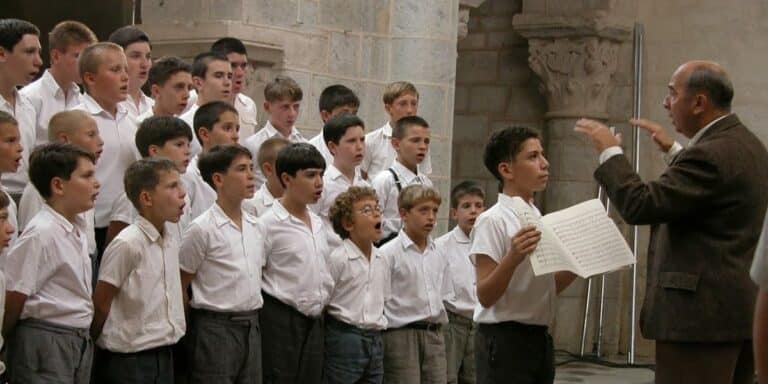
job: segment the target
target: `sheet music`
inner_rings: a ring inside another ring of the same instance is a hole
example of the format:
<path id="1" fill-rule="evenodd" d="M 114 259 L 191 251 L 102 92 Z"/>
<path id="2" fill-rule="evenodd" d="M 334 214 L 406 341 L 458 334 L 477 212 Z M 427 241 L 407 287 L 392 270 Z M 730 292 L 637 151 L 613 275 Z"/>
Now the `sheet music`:
<path id="1" fill-rule="evenodd" d="M 517 198 L 512 200 L 512 204 L 513 211 L 523 227 L 531 225 L 536 227 L 541 233 L 541 239 L 538 244 L 535 251 L 529 256 L 535 275 L 540 275 L 565 270 L 570 270 L 576 272 L 577 266 L 571 262 L 568 252 L 548 225 L 545 225 L 532 208 L 521 199 Z"/>

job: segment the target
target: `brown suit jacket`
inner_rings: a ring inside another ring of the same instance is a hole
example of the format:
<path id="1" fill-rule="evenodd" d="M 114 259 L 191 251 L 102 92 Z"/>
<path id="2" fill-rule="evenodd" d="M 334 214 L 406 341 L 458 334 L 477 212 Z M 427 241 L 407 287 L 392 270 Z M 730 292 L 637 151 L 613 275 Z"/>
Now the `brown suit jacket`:
<path id="1" fill-rule="evenodd" d="M 646 283 L 647 290 L 640 317 L 641 331 L 646 338 L 674 342 L 714 342 L 747 340 L 752 338 L 752 321 L 756 289 L 749 276 L 749 269 L 760 233 L 768 199 L 768 154 L 763 144 L 741 123 L 736 115 L 729 115 L 708 129 L 695 145 L 680 152 L 658 180 L 644 183 L 635 172 L 625 156 L 614 156 L 597 168 L 595 177 L 605 188 L 613 204 L 628 224 L 651 224 Z"/>

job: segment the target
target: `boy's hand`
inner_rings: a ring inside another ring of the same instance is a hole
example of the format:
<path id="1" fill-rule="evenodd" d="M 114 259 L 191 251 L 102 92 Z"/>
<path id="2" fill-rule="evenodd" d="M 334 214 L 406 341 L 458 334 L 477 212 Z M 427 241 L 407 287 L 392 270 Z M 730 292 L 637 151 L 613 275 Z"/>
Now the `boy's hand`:
<path id="1" fill-rule="evenodd" d="M 520 229 L 516 235 L 512 239 L 512 245 L 507 255 L 513 258 L 518 262 L 520 262 L 527 256 L 533 252 L 541 239 L 541 232 L 537 230 L 535 226 L 527 226 Z"/>

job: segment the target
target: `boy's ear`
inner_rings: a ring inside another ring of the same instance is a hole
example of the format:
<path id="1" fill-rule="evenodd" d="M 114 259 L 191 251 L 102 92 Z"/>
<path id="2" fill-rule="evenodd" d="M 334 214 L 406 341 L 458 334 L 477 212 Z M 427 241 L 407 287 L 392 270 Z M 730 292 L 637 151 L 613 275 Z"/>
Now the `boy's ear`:
<path id="1" fill-rule="evenodd" d="M 391 144 L 395 151 L 399 151 L 399 149 L 400 139 L 396 138 L 397 137 L 392 137 L 391 140 Z"/>
<path id="2" fill-rule="evenodd" d="M 156 99 L 160 89 L 159 85 L 155 84 L 152 84 L 150 87 L 150 92 L 153 99 Z"/>
<path id="3" fill-rule="evenodd" d="M 320 113 L 321 119 L 324 123 L 329 119 L 332 117 L 332 111 L 320 110 Z"/>
<path id="4" fill-rule="evenodd" d="M 398 211 L 401 218 L 402 219 L 406 219 L 408 215 L 409 211 L 408 209 L 403 208 L 399 208 Z"/>
<path id="5" fill-rule="evenodd" d="M 84 85 L 88 85 L 89 86 L 94 82 L 95 74 L 95 73 L 90 72 L 86 72 L 82 74 L 81 73 L 81 77 Z"/>
<path id="6" fill-rule="evenodd" d="M 0 62 L 5 62 L 7 58 L 8 52 L 4 47 L 0 46 Z"/>
<path id="7" fill-rule="evenodd" d="M 157 156 L 159 151 L 159 147 L 158 146 L 154 144 L 150 144 L 148 148 L 148 153 L 150 157 L 153 157 Z"/>
<path id="8" fill-rule="evenodd" d="M 283 173 L 279 175 L 279 177 L 286 189 L 290 184 L 290 180 L 291 182 L 292 178 L 287 172 L 283 172 Z"/>
<path id="9" fill-rule="evenodd" d="M 512 179 L 514 178 L 514 174 L 513 169 L 511 166 L 511 162 L 503 161 L 497 165 L 497 167 L 498 173 L 505 179 Z"/>
<path id="10" fill-rule="evenodd" d="M 337 144 L 331 141 L 327 141 L 326 144 L 330 152 L 334 157 L 336 156 Z"/>
<path id="11" fill-rule="evenodd" d="M 354 225 L 353 221 L 345 218 L 346 219 L 342 219 L 342 227 L 348 232 L 352 232 Z"/>
<path id="12" fill-rule="evenodd" d="M 59 61 L 62 54 L 58 49 L 53 48 L 49 50 L 49 55 L 51 64 L 55 63 Z"/>
<path id="13" fill-rule="evenodd" d="M 392 106 L 391 104 L 386 104 L 385 102 L 384 106 L 385 110 L 390 117 L 392 116 L 391 110 Z M 395 122 L 391 122 L 389 123 L 393 123 Z"/>
<path id="14" fill-rule="evenodd" d="M 54 196 L 59 196 L 63 194 L 64 190 L 64 188 L 65 180 L 59 177 L 53 177 L 50 182 L 51 191 L 51 195 Z"/>
<path id="15" fill-rule="evenodd" d="M 449 213 L 451 218 L 455 220 L 457 220 L 457 208 L 452 208 L 454 207 L 450 208 L 450 213 Z"/>
<path id="16" fill-rule="evenodd" d="M 203 78 L 197 76 L 193 76 L 192 79 L 193 85 L 195 89 L 196 89 L 198 93 L 199 91 L 202 87 L 204 80 Z"/>
<path id="17" fill-rule="evenodd" d="M 202 139 L 205 139 L 206 143 L 210 138 L 210 133 L 206 127 L 199 127 L 198 130 L 198 135 L 202 142 Z"/>
<path id="18" fill-rule="evenodd" d="M 215 189 L 219 190 L 223 184 L 223 174 L 218 172 L 214 172 L 211 176 L 212 180 L 214 184 L 217 188 Z"/>
<path id="19" fill-rule="evenodd" d="M 263 103 L 263 107 L 265 111 L 265 112 L 270 113 L 271 105 L 268 101 L 265 100 Z"/>
<path id="20" fill-rule="evenodd" d="M 153 200 L 151 195 L 148 191 L 144 190 L 142 190 L 139 195 L 139 205 L 142 206 L 151 207 L 153 204 Z"/>
<path id="21" fill-rule="evenodd" d="M 264 162 L 264 163 L 260 165 L 260 167 L 262 171 L 262 173 L 266 176 L 267 173 L 273 174 L 275 170 L 274 169 L 274 165 L 268 162 Z"/>

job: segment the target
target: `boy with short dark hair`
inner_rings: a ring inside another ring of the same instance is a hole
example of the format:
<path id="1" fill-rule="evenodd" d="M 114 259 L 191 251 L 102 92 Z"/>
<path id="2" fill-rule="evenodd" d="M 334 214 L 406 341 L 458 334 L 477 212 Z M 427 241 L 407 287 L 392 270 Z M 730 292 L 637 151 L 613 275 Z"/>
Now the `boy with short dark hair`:
<path id="1" fill-rule="evenodd" d="M 546 189 L 549 165 L 544 156 L 540 138 L 537 132 L 525 127 L 512 127 L 494 133 L 486 145 L 484 153 L 485 166 L 503 186 L 497 203 L 479 216 L 472 231 L 471 258 L 476 267 L 477 293 L 479 304 L 474 311 L 474 319 L 479 323 L 476 341 L 477 378 L 479 383 L 520 382 L 553 383 L 554 379 L 554 356 L 552 340 L 547 328 L 553 320 L 557 294 L 566 288 L 575 278 L 574 274 L 565 271 L 536 277 L 527 258 L 535 249 L 542 235 L 534 226 L 522 226 L 513 209 L 515 199 L 520 199 L 538 213 L 538 209 L 533 204 L 534 193 Z"/>
<path id="2" fill-rule="evenodd" d="M 242 41 L 236 38 L 230 37 L 224 37 L 214 42 L 211 47 L 211 52 L 225 56 L 229 61 L 232 67 L 232 86 L 229 102 L 237 109 L 240 120 L 241 132 L 241 143 L 257 131 L 257 108 L 255 102 L 248 96 L 242 92 L 245 85 L 245 79 L 249 65 L 246 48 Z"/>
<path id="3" fill-rule="evenodd" d="M 298 118 L 301 103 L 303 96 L 303 91 L 295 80 L 286 76 L 277 76 L 273 81 L 267 84 L 264 90 L 265 100 L 263 106 L 265 110 L 269 115 L 269 119 L 263 128 L 251 136 L 247 138 L 244 145 L 250 150 L 255 158 L 261 145 L 267 139 L 277 136 L 283 137 L 293 143 L 303 143 L 307 142 L 303 135 L 296 129 L 295 124 Z M 256 176 L 256 184 L 259 188 L 265 181 L 264 175 L 257 169 Z"/>
<path id="4" fill-rule="evenodd" d="M 33 80 L 43 64 L 40 55 L 41 48 L 39 40 L 40 32 L 36 26 L 26 21 L 17 19 L 0 19 L 0 111 L 4 112 L 15 118 L 20 137 L 23 152 L 18 168 L 7 172 L 0 183 L 17 203 L 25 186 L 29 181 L 27 172 L 28 168 L 29 153 L 35 142 L 36 112 L 32 103 L 28 98 L 17 90 L 17 86 L 23 86 Z"/>
<path id="5" fill-rule="evenodd" d="M 0 177 L 3 173 L 14 172 L 19 166 L 20 160 L 22 156 L 22 149 L 18 124 L 15 118 L 6 112 L 0 111 Z M 11 202 L 8 207 L 9 217 L 10 224 L 18 229 L 17 220 L 17 206 L 8 192 L 0 184 L 0 195 L 6 195 Z M 0 252 L 0 270 L 2 270 L 8 250 L 7 247 Z M 17 237 L 15 232 L 11 237 L 10 245 L 13 245 Z"/>
<path id="6" fill-rule="evenodd" d="M 216 101 L 228 103 L 231 91 L 232 67 L 226 56 L 209 52 L 205 52 L 196 56 L 192 65 L 192 79 L 197 97 L 196 101 L 184 112 L 179 117 L 183 120 L 191 127 L 195 127 L 194 122 L 197 110 L 204 105 Z M 195 156 L 201 152 L 202 148 L 195 132 L 191 146 L 192 156 Z"/>
<path id="7" fill-rule="evenodd" d="M 395 161 L 385 172 L 380 172 L 371 183 L 377 194 L 382 209 L 383 223 L 383 237 L 377 245 L 381 246 L 396 236 L 401 227 L 401 222 L 397 202 L 400 191 L 409 185 L 420 184 L 431 188 L 433 184 L 426 174 L 420 172 L 418 167 L 428 155 L 430 140 L 430 131 L 428 123 L 423 119 L 417 116 L 407 116 L 398 120 L 392 132 L 392 138 L 391 142 L 397 154 Z"/>
<path id="8" fill-rule="evenodd" d="M 50 66 L 41 77 L 23 88 L 20 93 L 27 97 L 33 106 L 37 117 L 35 146 L 47 143 L 49 122 L 52 116 L 59 112 L 72 109 L 80 104 L 80 87 L 76 84 L 81 81 L 78 70 L 78 57 L 85 47 L 98 41 L 94 33 L 85 25 L 77 21 L 68 20 L 58 23 L 48 35 Z"/>
<path id="9" fill-rule="evenodd" d="M 243 208 L 248 212 L 257 217 L 262 216 L 273 204 L 275 200 L 281 198 L 283 194 L 283 187 L 276 173 L 275 164 L 278 152 L 291 142 L 281 137 L 273 137 L 264 142 L 259 150 L 255 166 L 260 169 L 266 180 L 264 184 L 255 192 L 253 197 L 243 202 Z"/>
<path id="10" fill-rule="evenodd" d="M 443 299 L 447 311 L 449 322 L 443 331 L 445 340 L 448 371 L 447 376 L 448 384 L 475 384 L 476 378 L 474 344 L 476 326 L 472 319 L 477 302 L 474 267 L 469 258 L 471 245 L 470 234 L 476 218 L 485 208 L 485 193 L 478 183 L 466 180 L 456 185 L 451 192 L 451 200 L 450 217 L 458 223 L 453 230 L 435 240 L 436 246 L 444 252 L 448 259 L 449 269 L 449 279 L 452 285 L 453 294 Z"/>
<path id="11" fill-rule="evenodd" d="M 389 269 L 383 256 L 374 245 L 381 233 L 381 217 L 375 192 L 371 188 L 354 186 L 339 194 L 330 210 L 330 220 L 336 233 L 343 239 L 342 245 L 335 249 L 328 258 L 328 267 L 334 283 L 325 318 L 325 349 L 323 374 L 326 383 L 381 383 L 384 375 L 382 333 L 387 325 L 384 309 L 385 292 L 390 282 Z"/>
<path id="12" fill-rule="evenodd" d="M 20 383 L 48 383 L 52 382 L 89 383 L 93 352 L 93 344 L 88 331 L 93 315 L 91 279 L 92 269 L 86 237 L 86 225 L 81 214 L 93 207 L 99 184 L 95 177 L 94 155 L 71 144 L 51 143 L 38 148 L 30 156 L 30 179 L 47 203 L 29 223 L 9 253 L 4 268 L 7 277 L 4 334 L 9 341 L 8 352 L 10 381 Z"/>
<path id="13" fill-rule="evenodd" d="M 101 349 L 97 352 L 96 377 L 97 382 L 111 383 L 124 382 L 154 384 L 174 384 L 172 346 L 185 334 L 186 326 L 179 273 L 179 238 L 171 223 L 177 223 L 184 208 L 184 194 L 176 164 L 166 159 L 142 159 L 131 165 L 126 171 L 124 179 L 126 194 L 139 214 L 138 219 L 116 236 L 106 249 L 99 272 L 99 279 L 93 297 L 95 311 L 91 332 L 93 338 Z"/>
<path id="14" fill-rule="evenodd" d="M 16 232 L 16 228 L 10 223 L 10 214 L 8 208 L 10 207 L 11 201 L 10 197 L 4 193 L 0 193 L 0 251 L 4 251 L 8 248 L 13 236 Z M 0 328 L 2 325 L 2 321 L 5 311 L 5 295 L 6 279 L 1 269 L 0 272 L 0 292 L 3 292 L 0 295 Z M 5 372 L 6 368 L 5 364 L 0 360 L 0 376 Z M 4 345 L 4 341 L 2 335 L 0 335 L 0 349 L 2 349 Z"/>
<path id="15" fill-rule="evenodd" d="M 422 383 L 445 383 L 447 370 L 444 337 L 441 329 L 448 321 L 442 298 L 453 294 L 448 277 L 448 262 L 442 250 L 437 247 L 430 236 L 435 224 L 441 199 L 438 191 L 423 185 L 410 185 L 402 190 L 398 198 L 398 206 L 404 225 L 393 240 L 380 249 L 390 269 L 391 276 L 384 308 L 389 328 L 384 334 L 384 382 L 391 383 L 417 384 Z"/>
<path id="16" fill-rule="evenodd" d="M 321 119 L 324 125 L 331 117 L 344 112 L 356 115 L 360 104 L 359 99 L 352 90 L 341 84 L 336 84 L 327 87 L 323 90 L 319 98 L 319 110 Z M 324 131 L 322 130 L 316 136 L 309 140 L 309 143 L 316 147 L 322 154 L 327 164 L 333 164 L 333 156 L 328 147 L 324 138 Z"/>
<path id="17" fill-rule="evenodd" d="M 117 29 L 109 36 L 108 41 L 117 44 L 123 48 L 127 61 L 127 70 L 129 78 L 128 85 L 128 96 L 124 103 L 129 114 L 134 121 L 140 116 L 151 110 L 154 104 L 154 100 L 143 93 L 142 88 L 147 81 L 150 68 L 152 66 L 151 55 L 151 43 L 149 37 L 146 33 L 135 26 L 129 25 Z"/>
<path id="18" fill-rule="evenodd" d="M 154 106 L 148 111 L 136 118 L 138 123 L 151 116 L 179 116 L 187 107 L 189 96 L 189 92 L 192 88 L 191 66 L 175 56 L 169 56 L 161 58 L 152 64 L 148 76 L 149 91 L 154 101 Z"/>
<path id="19" fill-rule="evenodd" d="M 323 362 L 323 329 L 320 317 L 327 302 L 333 283 L 327 267 L 326 258 L 329 252 L 322 220 L 308 209 L 308 205 L 316 203 L 322 192 L 325 163 L 318 150 L 308 143 L 294 143 L 280 150 L 276 162 L 276 172 L 285 190 L 282 199 L 274 202 L 272 208 L 260 218 L 269 235 L 265 240 L 265 251 L 266 261 L 263 271 L 263 289 L 264 305 L 261 311 L 263 350 L 270 351 L 264 357 L 264 383 L 321 383 Z"/>
<path id="20" fill-rule="evenodd" d="M 261 340 L 263 333 L 259 326 L 259 313 L 263 303 L 261 292 L 261 276 L 264 263 L 264 246 L 265 234 L 257 218 L 242 210 L 242 201 L 254 194 L 253 167 L 250 152 L 239 144 L 215 146 L 200 156 L 199 167 L 203 178 L 217 193 L 216 203 L 194 220 L 184 235 L 181 254 L 181 273 L 184 293 L 191 285 L 190 322 L 188 341 L 188 361 L 191 366 L 190 383 L 262 383 L 262 353 Z"/>
<path id="21" fill-rule="evenodd" d="M 202 155 L 216 145 L 237 144 L 239 136 L 239 120 L 236 109 L 226 102 L 220 101 L 215 101 L 203 105 L 195 111 L 194 124 L 194 132 L 198 142 L 202 144 Z M 182 179 L 190 201 L 190 215 L 193 220 L 211 207 L 216 199 L 216 194 L 212 187 L 202 177 L 198 164 L 199 155 L 194 155 L 189 164 L 188 171 L 183 175 Z"/>

